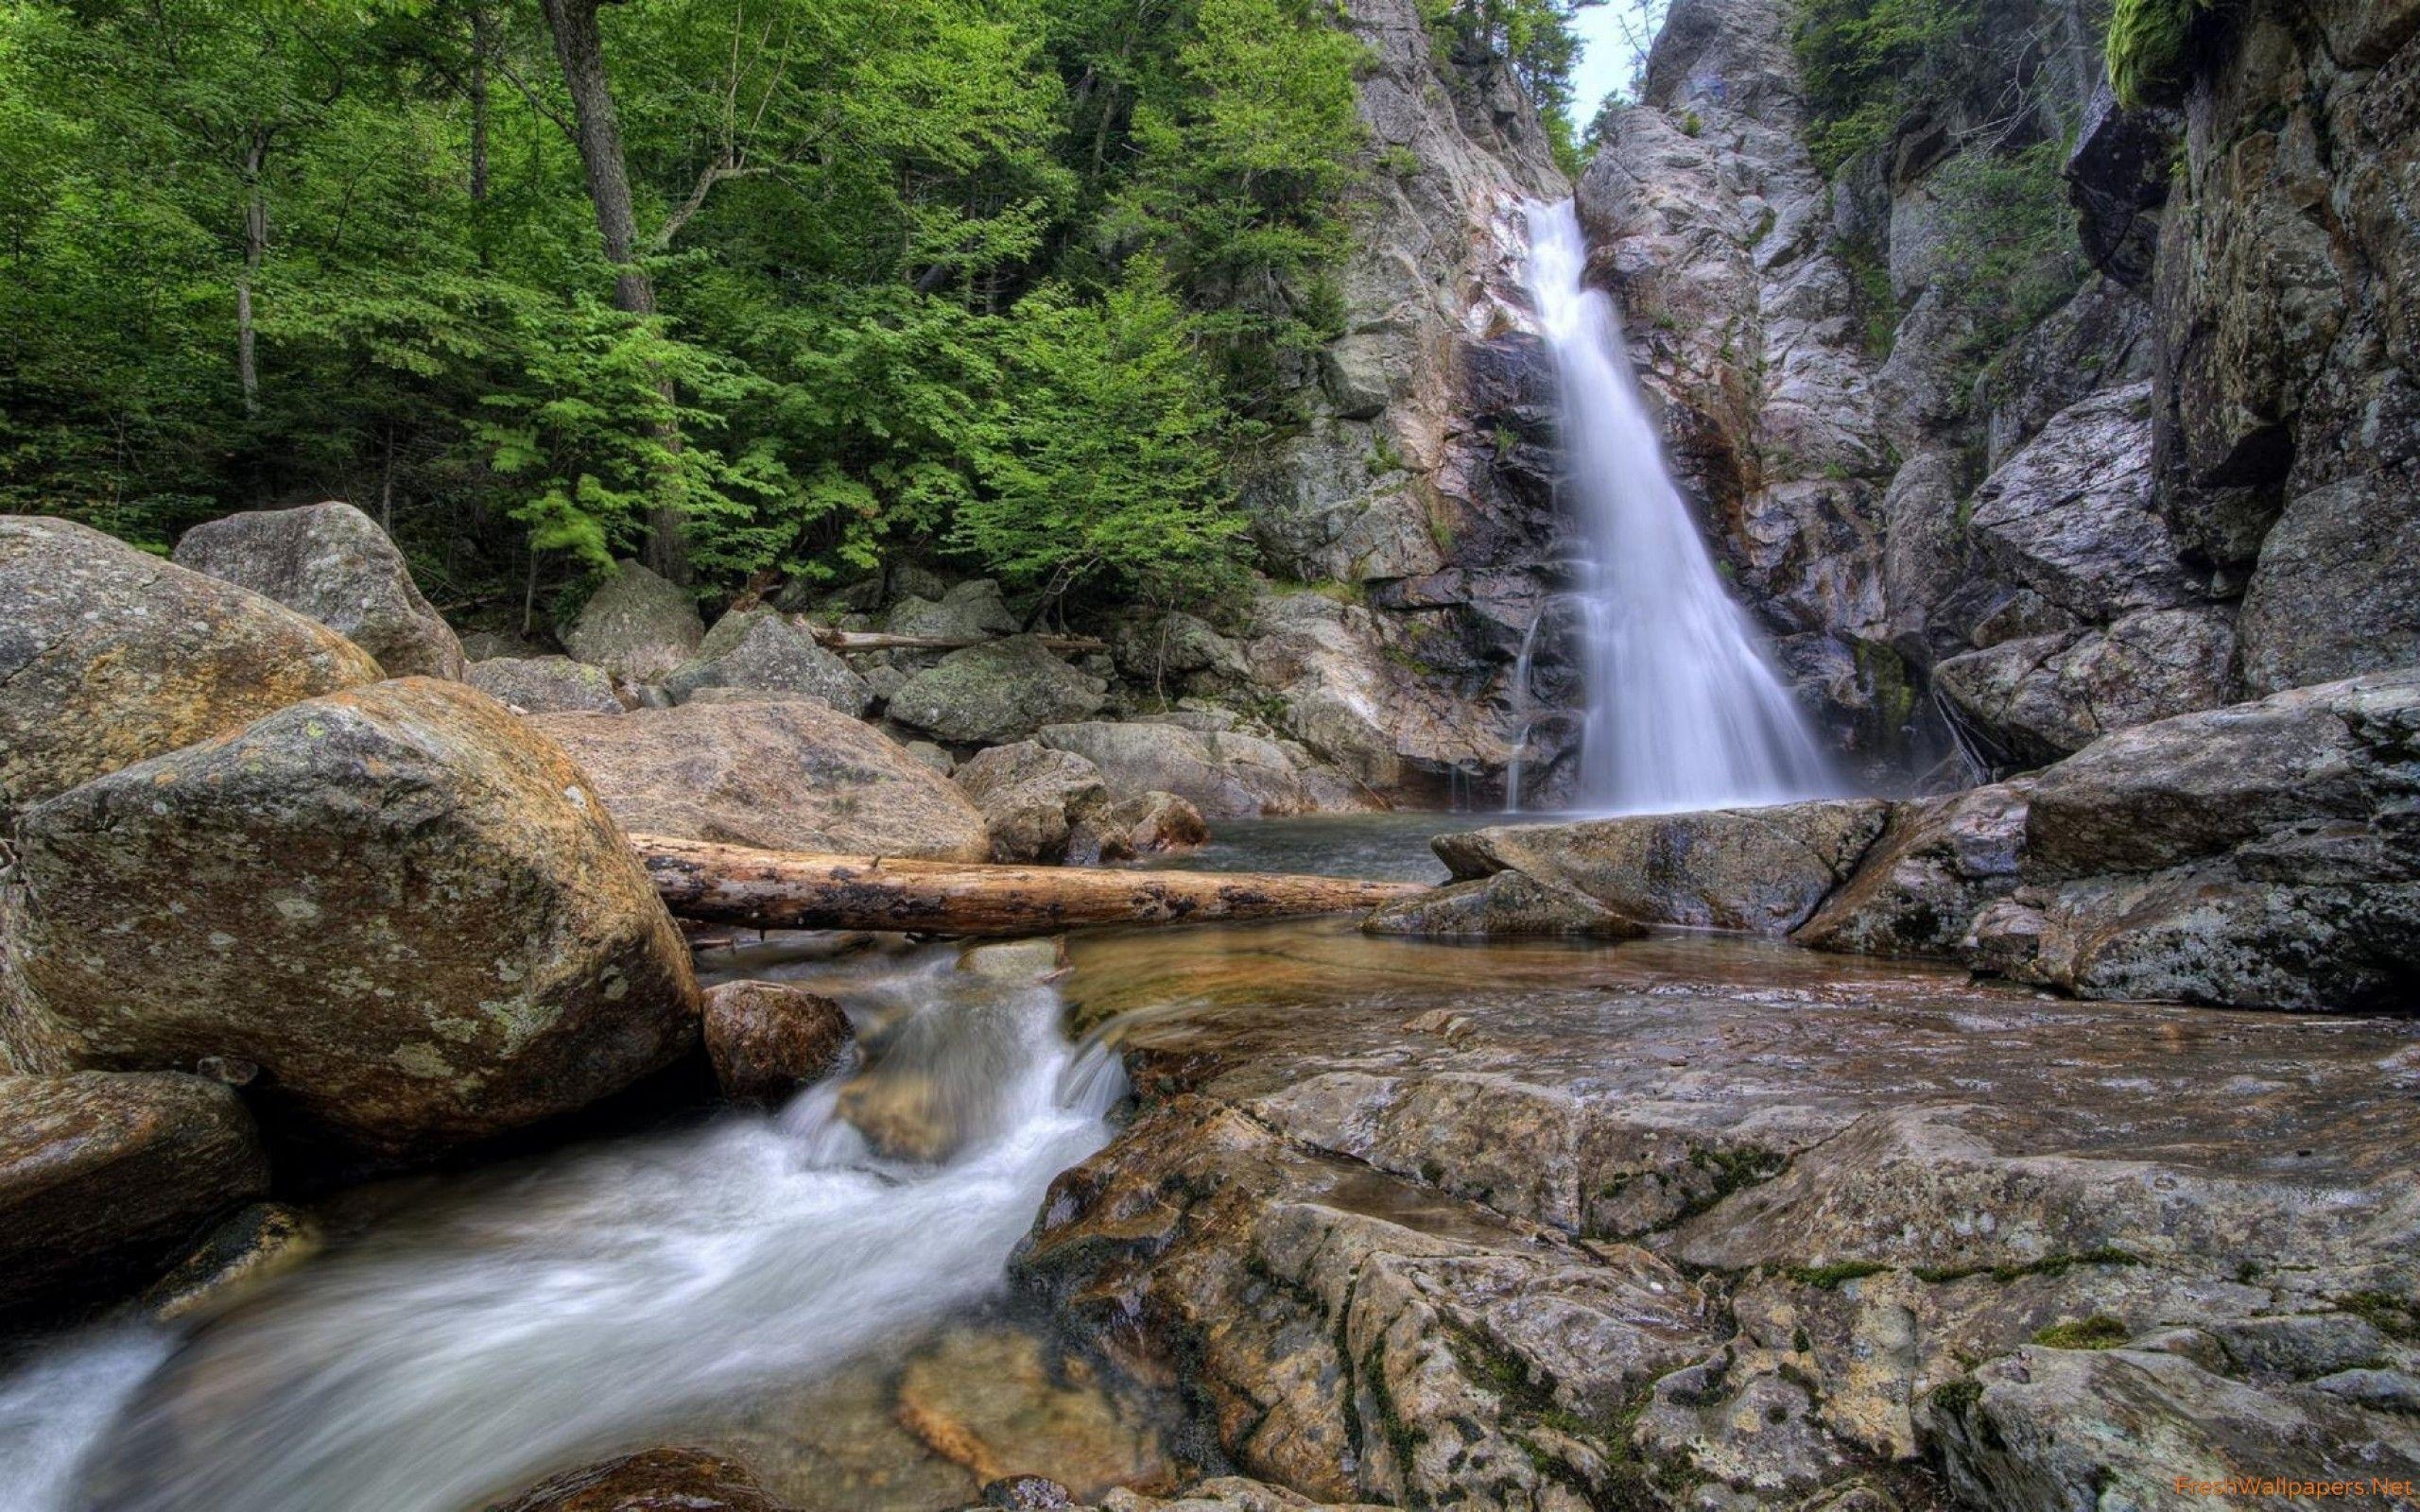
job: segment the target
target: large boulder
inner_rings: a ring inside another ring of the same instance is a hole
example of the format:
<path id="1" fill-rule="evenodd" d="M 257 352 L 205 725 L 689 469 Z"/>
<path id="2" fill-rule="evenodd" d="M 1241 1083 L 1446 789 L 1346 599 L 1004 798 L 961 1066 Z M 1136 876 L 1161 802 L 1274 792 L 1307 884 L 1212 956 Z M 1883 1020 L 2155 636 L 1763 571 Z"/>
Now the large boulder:
<path id="1" fill-rule="evenodd" d="M 703 994 L 702 1039 L 718 1084 L 732 1100 L 773 1106 L 834 1070 L 843 1059 L 854 1035 L 845 1012 L 830 999 L 786 984 L 766 981 L 736 981 L 715 986 Z"/>
<path id="2" fill-rule="evenodd" d="M 1042 729 L 1037 739 L 1046 747 L 1081 756 L 1098 768 L 1113 793 L 1122 795 L 1160 790 L 1184 798 L 1208 818 L 1299 814 L 1316 806 L 1293 755 L 1274 742 L 1237 732 L 1187 729 L 1169 722 L 1090 722 L 1054 725 Z"/>
<path id="3" fill-rule="evenodd" d="M 1497 827 L 1438 837 L 1432 845 L 1457 880 L 1517 870 L 1551 888 L 1578 891 L 1623 918 L 1639 922 L 1780 935 L 1799 926 L 1853 869 L 1883 832 L 1890 805 L 1881 799 L 1820 800 L 1765 807 Z"/>
<path id="4" fill-rule="evenodd" d="M 685 701 L 705 688 L 797 695 L 813 698 L 847 715 L 860 716 L 873 698 L 869 684 L 834 653 L 816 643 L 812 636 L 768 605 L 727 613 L 707 634 L 695 655 L 665 678 L 664 686 L 676 701 Z"/>
<path id="5" fill-rule="evenodd" d="M 692 593 L 634 561 L 625 559 L 586 603 L 574 625 L 561 635 L 565 648 L 579 661 L 603 667 L 618 679 L 635 685 L 657 681 L 693 656 L 703 640 L 704 630 Z"/>
<path id="6" fill-rule="evenodd" d="M 1022 627 L 1016 615 L 1006 606 L 998 583 L 988 578 L 956 584 L 933 597 L 917 596 L 912 591 L 890 608 L 882 627 L 891 633 L 949 639 L 978 640 L 987 637 L 1014 635 Z M 935 585 L 918 584 L 912 587 L 931 587 Z"/>
<path id="7" fill-rule="evenodd" d="M 612 677 L 602 668 L 561 656 L 499 658 L 470 663 L 463 679 L 519 712 L 529 713 L 572 713 L 618 715 L 625 711 L 614 689 Z"/>
<path id="8" fill-rule="evenodd" d="M 1081 756 L 1027 741 L 983 749 L 954 771 L 953 781 L 982 814 L 991 837 L 992 859 L 1002 862 L 1059 862 L 1070 859 L 1070 835 L 1109 806 L 1109 794 L 1098 766 Z"/>
<path id="9" fill-rule="evenodd" d="M 2255 696 L 2420 662 L 2420 479 L 2408 472 L 2369 474 L 2302 494 L 2291 502 L 2265 539 L 2243 602 L 2244 681 Z"/>
<path id="10" fill-rule="evenodd" d="M 180 749 L 97 779 L 30 810 L 20 822 L 18 871 L 0 909 L 0 1040 L 13 1063 L 34 1071 L 186 1069 L 207 1057 L 257 1067 L 258 1106 L 278 1122 L 374 1155 L 412 1155 L 499 1133 L 589 1103 L 669 1061 L 694 1040 L 698 997 L 684 944 L 617 827 L 562 751 L 485 695 L 457 683 L 413 678 L 304 701 L 217 740 Z"/>
<path id="11" fill-rule="evenodd" d="M 1105 703 L 1106 683 L 1071 666 L 1031 636 L 1017 636 L 951 652 L 933 666 L 914 675 L 890 697 L 886 712 L 891 720 L 956 744 L 994 745 L 1028 738 L 1046 726 L 1086 719 Z"/>
<path id="12" fill-rule="evenodd" d="M 351 505 L 333 501 L 298 507 L 240 513 L 195 526 L 180 538 L 173 558 L 178 564 L 259 593 L 339 632 L 375 658 L 389 676 L 462 677 L 466 655 L 454 630 L 422 594 L 402 554 L 377 524 Z"/>
<path id="13" fill-rule="evenodd" d="M 269 1170 L 251 1117 L 233 1091 L 223 1084 L 190 1075 L 83 1074 L 61 1076 L 0 1075 L 0 1311 L 60 1289 L 82 1289 L 156 1270 L 188 1247 L 215 1216 L 265 1193 Z"/>
<path id="14" fill-rule="evenodd" d="M 1887 828 L 1854 872 L 1793 935 L 1798 941 L 1816 949 L 1893 956 L 1955 956 L 1979 910 L 2018 887 L 2024 853 L 2028 787 L 2022 783 L 1991 785 L 1950 796 L 1911 800 L 1893 806 Z"/>
<path id="15" fill-rule="evenodd" d="M 383 673 L 372 658 L 334 631 L 253 593 L 150 557 L 84 525 L 51 518 L 0 517 L 0 823 L 25 807 L 127 765 L 222 733 L 298 700 L 377 680 Z"/>
<path id="16" fill-rule="evenodd" d="M 1933 685 L 1975 744 L 2004 768 L 2036 767 L 2073 753 L 2114 730 L 2226 704 L 2234 694 L 2236 637 L 2232 612 L 2217 607 L 2191 607 L 2130 614 L 2104 629 L 2019 638 L 1945 660 L 1934 667 Z"/>
<path id="17" fill-rule="evenodd" d="M 639 709 L 617 720 L 570 714 L 539 716 L 532 722 L 562 746 L 592 780 L 596 796 L 626 828 L 634 831 L 769 849 L 962 861 L 987 860 L 991 848 L 982 816 L 949 781 L 872 728 L 812 700 L 762 697 L 756 701 L 691 702 L 673 709 Z"/>

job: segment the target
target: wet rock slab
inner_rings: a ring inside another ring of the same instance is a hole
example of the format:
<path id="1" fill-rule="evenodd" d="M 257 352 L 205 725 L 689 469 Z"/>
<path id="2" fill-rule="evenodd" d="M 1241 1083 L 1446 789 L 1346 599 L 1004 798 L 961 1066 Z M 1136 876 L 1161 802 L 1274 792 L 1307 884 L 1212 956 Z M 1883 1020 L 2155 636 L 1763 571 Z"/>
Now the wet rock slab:
<path id="1" fill-rule="evenodd" d="M 1613 947 L 1542 942 L 1484 948 L 1363 937 L 1325 923 L 1077 941 L 1069 990 L 1083 1026 L 1113 1022 L 1145 1104 L 1126 1134 L 1057 1187 L 1018 1269 L 1130 1373 L 1179 1372 L 1199 1390 L 1203 1422 L 1239 1469 L 1315 1498 L 1484 1507 L 1883 1505 L 2072 1506 L 2075 1487 L 2164 1506 L 2170 1479 L 2360 1463 L 2389 1478 L 2420 1473 L 2420 1421 L 2387 1405 L 2420 1363 L 2420 1023 L 2066 1002 L 1941 971 L 1668 935 Z"/>

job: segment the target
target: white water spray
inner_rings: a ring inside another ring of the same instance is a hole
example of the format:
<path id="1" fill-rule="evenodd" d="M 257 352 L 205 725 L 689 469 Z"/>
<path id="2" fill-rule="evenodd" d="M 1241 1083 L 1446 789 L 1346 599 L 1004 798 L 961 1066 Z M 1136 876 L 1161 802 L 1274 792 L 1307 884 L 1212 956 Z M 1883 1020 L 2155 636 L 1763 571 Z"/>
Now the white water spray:
<path id="1" fill-rule="evenodd" d="M 1528 204 L 1527 284 L 1555 367 L 1565 490 L 1592 548 L 1594 579 L 1587 593 L 1588 704 L 1582 756 L 1580 799 L 1591 810 L 1639 813 L 1784 802 L 1834 792 L 1837 784 L 1795 702 L 1765 658 L 1743 612 L 1731 601 L 1664 462 L 1654 427 L 1640 399 L 1610 298 L 1584 284 L 1585 247 L 1574 204 Z"/>

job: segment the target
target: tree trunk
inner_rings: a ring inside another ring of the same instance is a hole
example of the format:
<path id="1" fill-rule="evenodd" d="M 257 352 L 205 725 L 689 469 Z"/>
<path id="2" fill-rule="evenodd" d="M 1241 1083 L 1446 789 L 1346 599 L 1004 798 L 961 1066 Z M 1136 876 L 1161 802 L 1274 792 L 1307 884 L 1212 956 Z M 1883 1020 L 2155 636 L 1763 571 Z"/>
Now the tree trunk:
<path id="1" fill-rule="evenodd" d="M 669 910 L 683 918 L 748 927 L 903 931 L 956 936 L 1021 936 L 1102 924 L 1205 921 L 1342 913 L 1365 913 L 1383 903 L 1429 890 L 1422 885 L 1289 875 L 1128 870 L 917 861 L 769 850 L 648 834 L 630 836 Z"/>
<path id="2" fill-rule="evenodd" d="M 644 318 L 655 314 L 656 304 L 650 279 L 637 260 L 638 233 L 615 109 L 605 68 L 598 15 L 600 0 L 541 0 L 574 109 L 575 138 L 607 260 L 615 266 L 615 308 Z M 686 582 L 689 574 L 680 509 L 668 479 L 650 505 L 646 565 L 675 582 Z M 677 421 L 666 421 L 658 435 L 668 450 L 679 452 L 681 441 Z M 674 396 L 668 379 L 660 386 L 668 404 Z"/>
<path id="3" fill-rule="evenodd" d="M 259 414 L 259 384 L 256 361 L 256 338 L 253 290 L 264 259 L 268 241 L 268 214 L 262 179 L 272 130 L 256 124 L 246 139 L 241 175 L 244 187 L 245 249 L 242 268 L 236 281 L 236 368 L 244 413 L 249 420 Z"/>
<path id="4" fill-rule="evenodd" d="M 475 204 L 484 204 L 489 197 L 489 152 L 490 99 L 487 65 L 492 43 L 485 3 L 474 3 L 469 9 L 472 46 L 469 75 L 470 131 L 469 197 Z"/>

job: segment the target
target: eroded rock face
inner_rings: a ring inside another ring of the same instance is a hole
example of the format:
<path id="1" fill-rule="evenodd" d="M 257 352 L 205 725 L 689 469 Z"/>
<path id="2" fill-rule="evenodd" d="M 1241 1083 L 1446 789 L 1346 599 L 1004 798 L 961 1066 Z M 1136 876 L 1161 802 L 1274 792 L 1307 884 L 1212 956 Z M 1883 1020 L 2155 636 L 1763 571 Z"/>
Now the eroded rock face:
<path id="1" fill-rule="evenodd" d="M 2243 606 L 2244 685 L 2256 696 L 2420 662 L 2420 472 L 2369 474 L 2306 491 L 2290 503 L 2262 542 Z"/>
<path id="2" fill-rule="evenodd" d="M 195 526 L 179 539 L 173 558 L 179 565 L 245 587 L 329 627 L 370 653 L 389 675 L 462 678 L 466 658 L 457 635 L 420 592 L 403 556 L 376 523 L 349 504 L 334 501 L 299 507 L 241 513 Z"/>
<path id="3" fill-rule="evenodd" d="M 182 748 L 86 783 L 26 813 L 19 829 L 20 868 L 0 913 L 7 1007 L 0 1028 L 10 1060 L 28 1069 L 182 1070 L 211 1056 L 257 1065 L 256 1106 L 288 1125 L 374 1156 L 410 1155 L 489 1136 L 582 1106 L 665 1064 L 693 1040 L 698 997 L 685 946 L 585 775 L 555 746 L 491 698 L 460 684 L 411 678 L 298 703 L 216 741 Z M 622 722 L 557 715 L 604 729 Z"/>
<path id="4" fill-rule="evenodd" d="M 659 681 L 696 653 L 705 635 L 694 598 L 685 589 L 666 580 L 634 560 L 623 560 L 616 574 L 595 592 L 574 625 L 562 637 L 565 648 L 577 660 L 603 667 L 619 681 L 636 685 Z"/>
<path id="5" fill-rule="evenodd" d="M 1154 1380 L 1177 1360 L 1201 1391 L 1200 1424 L 1239 1468 L 1311 1497 L 1480 1507 L 2014 1505 L 2165 1504 L 2173 1474 L 2222 1475 L 2234 1444 L 2274 1454 L 2315 1433 L 2393 1479 L 2420 1459 L 2420 1426 L 2362 1396 L 2416 1364 L 2411 1125 L 2397 1109 L 2420 1082 L 2420 1026 L 2056 1002 L 1945 973 L 1696 937 L 1490 952 L 1355 936 L 1332 922 L 1233 929 L 1214 954 L 1169 951 L 1167 940 L 1077 939 L 1069 991 L 1081 1025 L 1156 1007 L 1115 1031 L 1145 1108 L 1113 1146 L 1063 1178 L 1017 1268 L 1118 1369 Z"/>
<path id="6" fill-rule="evenodd" d="M 1948 956 L 1960 951 L 1979 910 L 2018 887 L 2025 851 L 2028 785 L 1994 784 L 1951 797 L 1915 800 L 1893 806 L 1888 826 L 1847 882 L 1832 892 L 1792 936 L 1813 949 L 1879 955 Z"/>
<path id="7" fill-rule="evenodd" d="M 781 983 L 741 980 L 708 988 L 703 997 L 702 1026 L 704 1044 L 717 1081 L 728 1098 L 775 1107 L 806 1085 L 830 1073 L 840 1063 L 854 1037 L 847 1015 L 830 999 Z"/>
<path id="8" fill-rule="evenodd" d="M 231 1088 L 191 1075 L 84 1073 L 59 1076 L 0 1075 L 0 1312 L 70 1287 L 86 1291 L 159 1269 L 188 1247 L 216 1215 L 267 1192 L 269 1167 L 251 1117 Z"/>
<path id="9" fill-rule="evenodd" d="M 612 676 L 602 668 L 561 656 L 498 658 L 470 662 L 462 680 L 518 711 L 529 713 L 576 713 L 618 715 L 625 711 L 614 692 Z"/>
<path id="10" fill-rule="evenodd" d="M 2125 616 L 2103 629 L 2026 637 L 1947 659 L 1934 667 L 1934 687 L 1954 711 L 1957 721 L 1994 765 L 2006 769 L 2036 767 L 2078 751 L 2105 733 L 2173 715 L 2230 703 L 2237 680 L 2237 635 L 2234 615 L 2221 606 L 2151 610 Z"/>
<path id="11" fill-rule="evenodd" d="M 862 716 L 873 700 L 872 689 L 840 659 L 769 605 L 727 613 L 706 635 L 694 656 L 665 677 L 664 687 L 676 701 L 685 701 L 706 688 L 726 688 L 753 693 L 793 694 L 816 699 L 846 715 Z"/>
<path id="12" fill-rule="evenodd" d="M 1618 916 L 1634 921 L 1782 935 L 1798 926 L 1852 870 L 1884 828 L 1890 805 L 1880 799 L 1841 799 L 1767 807 L 1494 828 L 1438 837 L 1433 847 L 1456 877 L 1466 879 L 1511 871 L 1590 897 Z"/>
<path id="13" fill-rule="evenodd" d="M 914 675 L 890 696 L 886 712 L 890 719 L 948 742 L 965 745 L 994 745 L 1027 739 L 1044 727 L 1086 718 L 1102 709 L 1106 693 L 1105 682 L 1068 664 L 1031 636 L 1016 636 L 951 652 L 935 665 Z"/>
<path id="14" fill-rule="evenodd" d="M 301 699 L 377 680 L 382 670 L 369 655 L 328 628 L 251 592 L 152 558 L 88 527 L 56 518 L 0 516 L 0 822 L 39 801 L 125 765 L 228 731 Z"/>
<path id="15" fill-rule="evenodd" d="M 538 716 L 532 723 L 565 748 L 590 778 L 603 805 L 629 830 L 770 849 L 950 860 L 986 860 L 990 849 L 981 816 L 947 779 L 868 726 L 811 700 L 758 698 L 638 710 L 618 720 L 570 714 Z"/>

